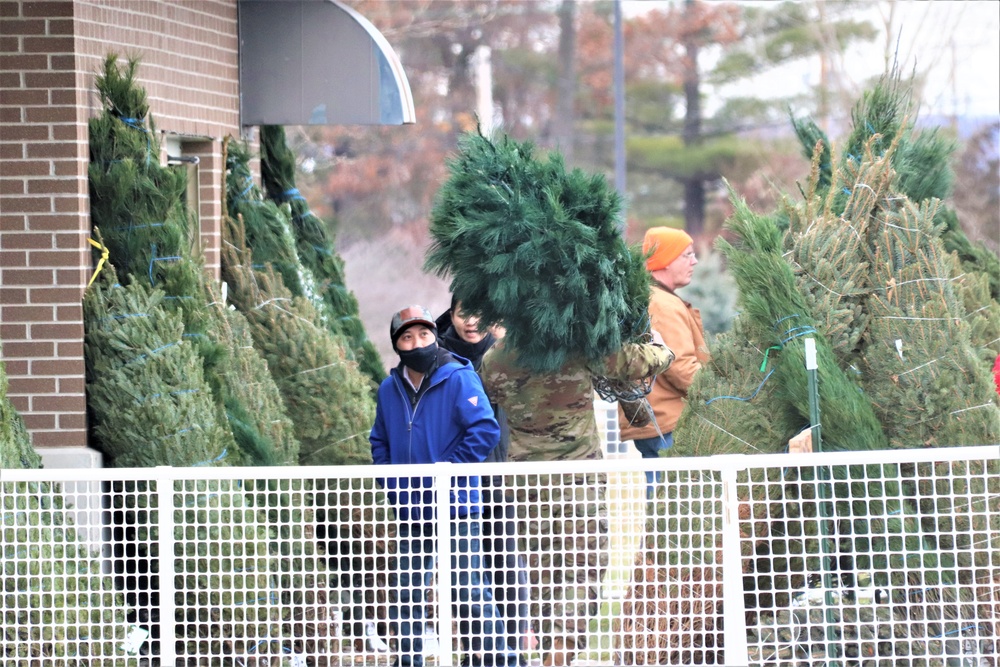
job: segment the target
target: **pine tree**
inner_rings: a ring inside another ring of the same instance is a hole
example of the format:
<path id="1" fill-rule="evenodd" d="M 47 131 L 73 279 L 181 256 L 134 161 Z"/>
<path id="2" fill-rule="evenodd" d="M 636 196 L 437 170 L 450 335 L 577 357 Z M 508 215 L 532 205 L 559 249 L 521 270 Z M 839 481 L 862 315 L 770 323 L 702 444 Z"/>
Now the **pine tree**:
<path id="1" fill-rule="evenodd" d="M 294 155 L 287 145 L 284 130 L 281 126 L 261 126 L 261 171 L 262 181 L 269 198 L 279 205 L 288 204 L 299 261 L 312 273 L 317 282 L 317 289 L 327 311 L 328 324 L 333 332 L 345 336 L 350 342 L 351 350 L 362 371 L 370 377 L 376 385 L 386 376 L 380 356 L 367 336 L 359 315 L 358 304 L 354 294 L 347 289 L 344 274 L 343 261 L 336 252 L 333 241 L 325 223 L 310 211 L 307 201 L 296 188 Z"/>
<path id="2" fill-rule="evenodd" d="M 310 299 L 292 296 L 278 271 L 256 257 L 257 245 L 250 246 L 244 222 L 246 212 L 256 224 L 255 242 L 272 249 L 279 245 L 265 230 L 284 230 L 280 209 L 262 199 L 258 187 L 245 185 L 248 154 L 246 150 L 229 150 L 227 158 L 231 217 L 224 227 L 223 275 L 230 288 L 229 299 L 248 320 L 255 345 L 262 353 L 280 391 L 300 444 L 299 462 L 303 465 L 347 464 L 370 463 L 371 457 L 367 436 L 374 417 L 374 403 L 370 383 L 347 356 L 344 338 L 331 334 Z"/>
<path id="3" fill-rule="evenodd" d="M 568 172 L 558 152 L 539 159 L 531 142 L 520 143 L 503 134 L 493 139 L 472 132 L 461 139 L 458 154 L 448 162 L 449 176 L 439 191 L 431 216 L 430 231 L 433 238 L 424 267 L 442 277 L 450 276 L 452 293 L 487 325 L 504 323 L 507 343 L 517 350 L 520 363 L 539 371 L 554 371 L 574 356 L 596 363 L 646 331 L 649 281 L 641 251 L 627 245 L 621 234 L 621 197 L 601 175 L 588 175 L 577 169 Z"/>

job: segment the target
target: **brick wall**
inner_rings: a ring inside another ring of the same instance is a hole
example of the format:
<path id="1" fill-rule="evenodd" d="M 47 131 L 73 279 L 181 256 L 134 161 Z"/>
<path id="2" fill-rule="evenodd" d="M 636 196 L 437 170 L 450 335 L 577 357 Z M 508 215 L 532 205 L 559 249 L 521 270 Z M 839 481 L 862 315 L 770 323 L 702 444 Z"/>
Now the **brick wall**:
<path id="1" fill-rule="evenodd" d="M 200 158 L 201 240 L 210 268 L 217 271 L 223 165 L 221 161 L 222 139 L 238 133 L 238 43 L 235 0 L 1 0 L 0 5 L 0 341 L 9 382 L 9 396 L 26 421 L 35 446 L 86 446 L 82 308 L 81 297 L 91 273 L 91 255 L 87 241 L 90 227 L 87 180 L 87 119 L 100 111 L 93 80 L 108 52 L 141 56 L 140 81 L 147 92 L 158 131 L 184 135 L 186 150 Z"/>

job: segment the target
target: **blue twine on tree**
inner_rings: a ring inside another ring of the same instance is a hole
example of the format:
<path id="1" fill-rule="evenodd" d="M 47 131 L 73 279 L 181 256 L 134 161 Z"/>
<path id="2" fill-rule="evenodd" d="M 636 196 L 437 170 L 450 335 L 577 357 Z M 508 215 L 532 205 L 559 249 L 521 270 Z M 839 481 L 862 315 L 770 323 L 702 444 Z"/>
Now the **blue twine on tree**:
<path id="1" fill-rule="evenodd" d="M 224 459 L 228 454 L 228 450 L 224 448 L 222 452 L 216 457 L 208 460 L 193 464 L 193 467 L 198 467 L 210 465 L 213 463 L 218 462 Z"/>
<path id="2" fill-rule="evenodd" d="M 109 231 L 117 231 L 126 230 L 130 231 L 134 229 L 138 229 L 148 227 L 161 227 L 165 226 L 166 222 L 157 222 L 138 225 L 133 224 L 130 220 L 129 225 L 125 226 L 114 227 Z"/>
<path id="3" fill-rule="evenodd" d="M 720 396 L 709 399 L 705 402 L 706 406 L 709 405 L 715 401 L 724 399 L 735 400 L 746 402 L 750 401 L 757 396 L 760 391 L 768 379 L 770 378 L 774 371 L 773 369 L 769 371 L 755 391 L 748 397 L 728 396 Z"/>
<path id="4" fill-rule="evenodd" d="M 130 314 L 112 315 L 105 317 L 99 319 L 98 322 L 104 322 L 108 320 L 119 320 L 126 319 L 134 317 L 148 317 L 151 315 L 148 313 L 128 313 Z"/>
<path id="5" fill-rule="evenodd" d="M 321 254 L 328 256 L 332 256 L 332 252 L 324 247 L 317 245 L 313 244 L 312 246 L 314 250 Z"/>
<path id="6" fill-rule="evenodd" d="M 290 189 L 286 190 L 282 193 L 283 201 L 288 201 L 296 199 L 300 200 L 305 201 L 305 198 L 300 194 L 299 190 L 295 188 Z"/>
<path id="7" fill-rule="evenodd" d="M 128 365 L 134 362 L 142 360 L 149 357 L 151 355 L 156 354 L 164 350 L 177 345 L 181 345 L 179 341 L 175 342 L 172 342 L 154 349 L 147 353 L 141 354 L 127 362 L 125 365 Z"/>
<path id="8" fill-rule="evenodd" d="M 786 337 L 780 341 L 782 345 L 786 345 L 789 341 L 801 336 L 807 335 L 812 333 L 816 333 L 816 329 L 808 325 L 803 326 L 794 327 L 785 331 L 784 334 Z"/>
<path id="9" fill-rule="evenodd" d="M 151 244 L 152 256 L 149 264 L 148 273 L 151 285 L 155 285 L 155 280 L 153 274 L 153 266 L 156 261 L 176 261 L 184 258 L 180 256 L 171 256 L 157 257 L 157 245 L 155 244 Z"/>
<path id="10" fill-rule="evenodd" d="M 200 393 L 199 389 L 196 388 L 192 389 L 178 390 L 165 394 L 168 396 L 174 396 L 186 394 Z M 147 401 L 162 397 L 164 393 L 156 393 L 140 398 L 136 398 L 136 404 L 141 404 Z"/>
<path id="11" fill-rule="evenodd" d="M 140 119 L 118 116 L 119 119 L 127 126 L 142 132 L 146 134 L 147 142 L 146 164 L 148 165 L 150 159 L 151 149 L 151 142 L 148 130 Z"/>

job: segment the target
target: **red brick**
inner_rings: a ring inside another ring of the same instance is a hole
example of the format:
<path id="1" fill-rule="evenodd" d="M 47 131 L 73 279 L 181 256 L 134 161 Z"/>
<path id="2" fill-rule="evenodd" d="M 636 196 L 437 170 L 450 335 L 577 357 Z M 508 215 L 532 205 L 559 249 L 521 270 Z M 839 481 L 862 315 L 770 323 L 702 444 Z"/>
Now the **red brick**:
<path id="1" fill-rule="evenodd" d="M 84 371 L 83 359 L 59 359 L 55 360 L 31 360 L 31 374 L 34 376 L 54 376 L 83 375 Z"/>
<path id="2" fill-rule="evenodd" d="M 84 354 L 84 344 L 82 338 L 72 341 L 60 341 L 56 342 L 56 355 L 60 358 L 83 358 Z M 68 392 L 68 390 L 61 388 L 60 391 L 64 392 Z M 79 324 L 82 326 L 82 322 Z"/>
<path id="3" fill-rule="evenodd" d="M 14 2 L 0 2 L 0 17 L 9 18 L 17 17 L 21 16 L 20 12 L 21 4 Z"/>
<path id="4" fill-rule="evenodd" d="M 69 158 L 74 159 L 78 157 L 78 149 L 76 145 L 59 142 L 46 142 L 42 143 L 36 143 L 28 145 L 28 158 Z"/>
<path id="5" fill-rule="evenodd" d="M 44 269 L 29 269 L 23 269 L 8 271 L 4 272 L 4 288 L 14 285 L 26 286 L 45 285 L 52 285 L 53 271 Z"/>
<path id="6" fill-rule="evenodd" d="M 60 427 L 58 430 L 31 430 L 32 440 L 32 445 L 37 448 L 52 447 L 85 447 L 87 444 L 87 431 L 83 429 L 75 430 Z"/>
<path id="7" fill-rule="evenodd" d="M 21 288 L 15 288 L 5 285 L 0 291 L 0 305 L 26 305 L 28 301 L 27 298 L 27 289 Z"/>
<path id="8" fill-rule="evenodd" d="M 24 425 L 31 429 L 31 421 L 27 418 L 29 417 L 28 410 L 31 406 L 31 396 L 19 396 L 13 393 L 13 388 L 15 384 L 15 378 L 10 378 L 11 389 L 11 393 L 8 394 L 11 403 L 24 419 Z"/>
<path id="9" fill-rule="evenodd" d="M 5 175 L 30 176 L 45 176 L 50 174 L 52 170 L 52 165 L 49 161 L 17 159 L 15 162 L 8 159 L 3 162 Z M 17 144 L 13 144 L 20 152 L 18 158 L 23 157 L 24 146 Z M 0 151 L 3 151 L 5 144 L 0 144 Z"/>
<path id="10" fill-rule="evenodd" d="M 23 122 L 23 107 L 9 107 L 0 105 L 0 124 L 13 124 Z M 0 82 L 0 88 L 2 88 L 2 82 Z"/>
<path id="11" fill-rule="evenodd" d="M 49 91 L 49 100 L 51 104 L 58 105 L 75 105 L 80 104 L 77 91 L 73 89 L 54 89 Z"/>
<path id="12" fill-rule="evenodd" d="M 74 230 L 78 228 L 77 221 L 78 217 L 74 215 L 62 214 L 34 214 L 29 217 L 29 226 L 31 231 L 42 232 L 54 232 L 70 230 Z"/>
<path id="13" fill-rule="evenodd" d="M 81 430 L 86 429 L 87 422 L 85 408 L 85 406 L 76 411 L 58 414 L 57 420 L 60 431 L 73 430 Z"/>
<path id="14" fill-rule="evenodd" d="M 22 175 L 15 172 L 13 161 L 23 159 L 25 152 L 25 148 L 23 144 L 15 143 L 0 143 L 0 172 L 6 176 L 11 175 Z"/>
<path id="15" fill-rule="evenodd" d="M 19 18 L 21 19 L 12 20 L 6 23 L 4 27 L 4 32 L 13 35 L 45 35 L 46 25 L 44 19 L 39 19 Z"/>
<path id="16" fill-rule="evenodd" d="M 4 353 L 13 358 L 22 358 L 27 359 L 45 357 L 54 357 L 55 345 L 53 342 L 40 341 L 12 341 L 4 344 Z M 46 383 L 52 385 L 52 390 L 54 391 L 55 382 L 47 379 Z M 29 393 L 27 389 L 21 388 L 25 393 Z"/>
<path id="17" fill-rule="evenodd" d="M 47 124 L 62 123 L 72 123 L 76 121 L 77 109 L 71 106 L 61 106 L 49 104 L 43 106 L 27 107 L 26 122 L 31 123 Z"/>
<path id="18" fill-rule="evenodd" d="M 33 411 L 60 412 L 59 413 L 85 410 L 85 398 L 82 396 L 64 396 L 52 394 L 34 395 L 31 402 Z"/>
<path id="19" fill-rule="evenodd" d="M 63 123 L 50 126 L 51 139 L 58 141 L 85 141 L 87 137 L 86 134 L 86 125 L 82 123 Z"/>
<path id="20" fill-rule="evenodd" d="M 18 406 L 18 401 L 21 397 L 13 395 L 15 384 L 13 377 L 11 383 L 11 400 L 22 414 L 25 424 L 30 431 L 49 430 L 55 428 L 55 416 L 51 414 L 44 414 L 32 413 L 27 411 L 27 406 L 23 407 Z"/>
<path id="21" fill-rule="evenodd" d="M 78 266 L 80 263 L 81 256 L 79 252 L 71 251 L 55 251 L 40 250 L 31 252 L 31 266 L 47 266 L 56 267 Z"/>
<path id="22" fill-rule="evenodd" d="M 9 358 L 6 358 L 4 361 L 9 381 L 11 386 L 14 386 L 15 380 L 17 378 L 23 377 L 28 375 L 28 361 Z"/>
<path id="23" fill-rule="evenodd" d="M 87 193 L 87 183 L 82 179 L 72 178 L 48 179 L 40 178 L 37 178 L 28 180 L 28 194 L 74 194 L 81 195 Z"/>
<path id="24" fill-rule="evenodd" d="M 56 386 L 58 381 L 54 378 L 23 378 L 18 381 L 18 387 L 20 391 L 26 394 L 32 395 L 45 393 L 50 394 L 57 393 Z"/>
<path id="25" fill-rule="evenodd" d="M 81 156 L 68 159 L 56 160 L 51 163 L 50 171 L 45 173 L 50 173 L 55 176 L 86 176 L 87 162 L 85 157 Z"/>
<path id="26" fill-rule="evenodd" d="M 50 234 L 36 233 L 24 233 L 9 235 L 5 240 L 5 248 L 12 250 L 42 250 L 51 249 L 52 245 L 52 238 Z"/>
<path id="27" fill-rule="evenodd" d="M 38 0 L 34 0 L 31 2 L 24 3 L 23 11 L 23 15 L 27 17 L 73 17 L 73 3 L 68 0 L 52 0 L 48 1 Z"/>
<path id="28" fill-rule="evenodd" d="M 32 339 L 57 340 L 70 340 L 83 337 L 83 328 L 82 324 L 47 323 L 39 323 L 35 324 L 31 324 L 31 333 Z"/>
<path id="29" fill-rule="evenodd" d="M 86 384 L 83 376 L 75 377 L 60 377 L 55 379 L 58 393 L 67 394 L 77 394 L 84 393 Z M 82 348 L 82 342 L 80 346 Z M 59 345 L 64 345 L 60 343 Z"/>
<path id="30" fill-rule="evenodd" d="M 4 318 L 10 320 L 20 322 L 51 322 L 54 314 L 51 306 L 38 306 L 28 305 L 24 306 L 4 305 Z"/>
<path id="31" fill-rule="evenodd" d="M 29 70 L 46 70 L 49 66 L 49 58 L 43 54 L 0 54 L 0 70 L 10 71 Z"/>
<path id="32" fill-rule="evenodd" d="M 75 304 L 71 305 L 60 305 L 56 307 L 56 321 L 65 322 L 71 322 L 80 321 L 82 317 L 82 309 L 80 304 Z"/>
<path id="33" fill-rule="evenodd" d="M 54 197 L 53 200 L 54 205 L 53 208 L 55 212 L 72 213 L 82 213 L 87 210 L 89 201 L 85 196 L 70 196 Z"/>
<path id="34" fill-rule="evenodd" d="M 60 285 L 76 285 L 80 283 L 82 277 L 85 272 L 89 281 L 90 269 L 88 266 L 85 271 L 83 267 L 78 266 L 71 269 L 58 269 L 55 271 L 56 279 L 53 284 Z"/>
<path id="35" fill-rule="evenodd" d="M 27 267 L 27 253 L 23 251 L 17 251 L 2 249 L 0 249 L 0 266 L 4 267 L 8 270 L 17 267 Z"/>
<path id="36" fill-rule="evenodd" d="M 37 305 L 48 304 L 62 304 L 74 302 L 80 300 L 82 295 L 80 289 L 72 287 L 32 287 L 29 294 L 30 303 Z"/>
<path id="37" fill-rule="evenodd" d="M 47 34 L 55 36 L 56 35 L 74 35 L 74 21 L 71 19 L 66 20 L 56 19 L 52 19 L 47 22 Z"/>
<path id="38" fill-rule="evenodd" d="M 0 52 L 9 53 L 18 52 L 20 49 L 20 40 L 18 36 L 7 36 L 3 34 L 0 34 Z M 10 3 L 0 2 L 0 8 L 5 7 Z"/>
<path id="39" fill-rule="evenodd" d="M 4 178 L 0 178 L 0 196 L 17 196 L 24 195 L 26 190 L 24 180 Z"/>
<path id="40" fill-rule="evenodd" d="M 48 100 L 48 92 L 43 89 L 5 89 L 3 95 L 3 105 L 28 106 L 32 105 L 37 106 L 47 104 Z"/>
<path id="41" fill-rule="evenodd" d="M 23 340 L 27 338 L 27 328 L 25 324 L 21 322 L 9 322 L 5 324 L 0 324 L 0 341 Z M 8 373 L 10 372 L 8 368 Z"/>
<path id="42" fill-rule="evenodd" d="M 59 249 L 72 250 L 79 250 L 84 248 L 86 236 L 78 232 L 72 233 L 62 233 L 54 235 L 55 246 Z"/>
<path id="43" fill-rule="evenodd" d="M 47 141 L 49 138 L 49 129 L 47 125 L 43 124 L 29 124 L 25 123 L 17 126 L 15 131 L 10 133 L 5 139 L 12 139 L 18 142 L 32 142 Z M 29 113 L 29 110 L 33 108 L 45 108 L 43 107 L 25 107 L 25 113 Z"/>
<path id="44" fill-rule="evenodd" d="M 24 51 L 31 53 L 41 53 L 52 54 L 61 53 L 68 54 L 73 52 L 74 46 L 74 38 L 70 36 L 39 37 L 33 36 L 27 36 L 23 39 Z"/>
<path id="45" fill-rule="evenodd" d="M 48 197 L 42 197 L 38 196 L 32 197 L 25 196 L 16 198 L 5 198 L 4 203 L 4 213 L 21 213 L 44 212 L 52 211 L 52 200 Z"/>

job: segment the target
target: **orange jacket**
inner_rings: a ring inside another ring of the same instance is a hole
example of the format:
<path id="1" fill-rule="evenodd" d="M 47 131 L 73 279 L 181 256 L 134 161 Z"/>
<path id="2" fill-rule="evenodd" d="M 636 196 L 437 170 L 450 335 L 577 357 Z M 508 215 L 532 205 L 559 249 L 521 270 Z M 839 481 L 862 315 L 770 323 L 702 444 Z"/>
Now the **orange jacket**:
<path id="1" fill-rule="evenodd" d="M 676 355 L 674 362 L 666 371 L 657 375 L 651 391 L 647 398 L 653 410 L 660 431 L 664 436 L 674 430 L 684 406 L 684 401 L 695 374 L 710 357 L 705 341 L 700 312 L 661 284 L 655 284 L 651 291 L 649 310 L 652 328 L 659 332 L 667 345 Z M 640 438 L 651 438 L 659 435 L 653 423 L 639 429 L 629 425 L 620 407 L 619 420 L 622 441 Z"/>

